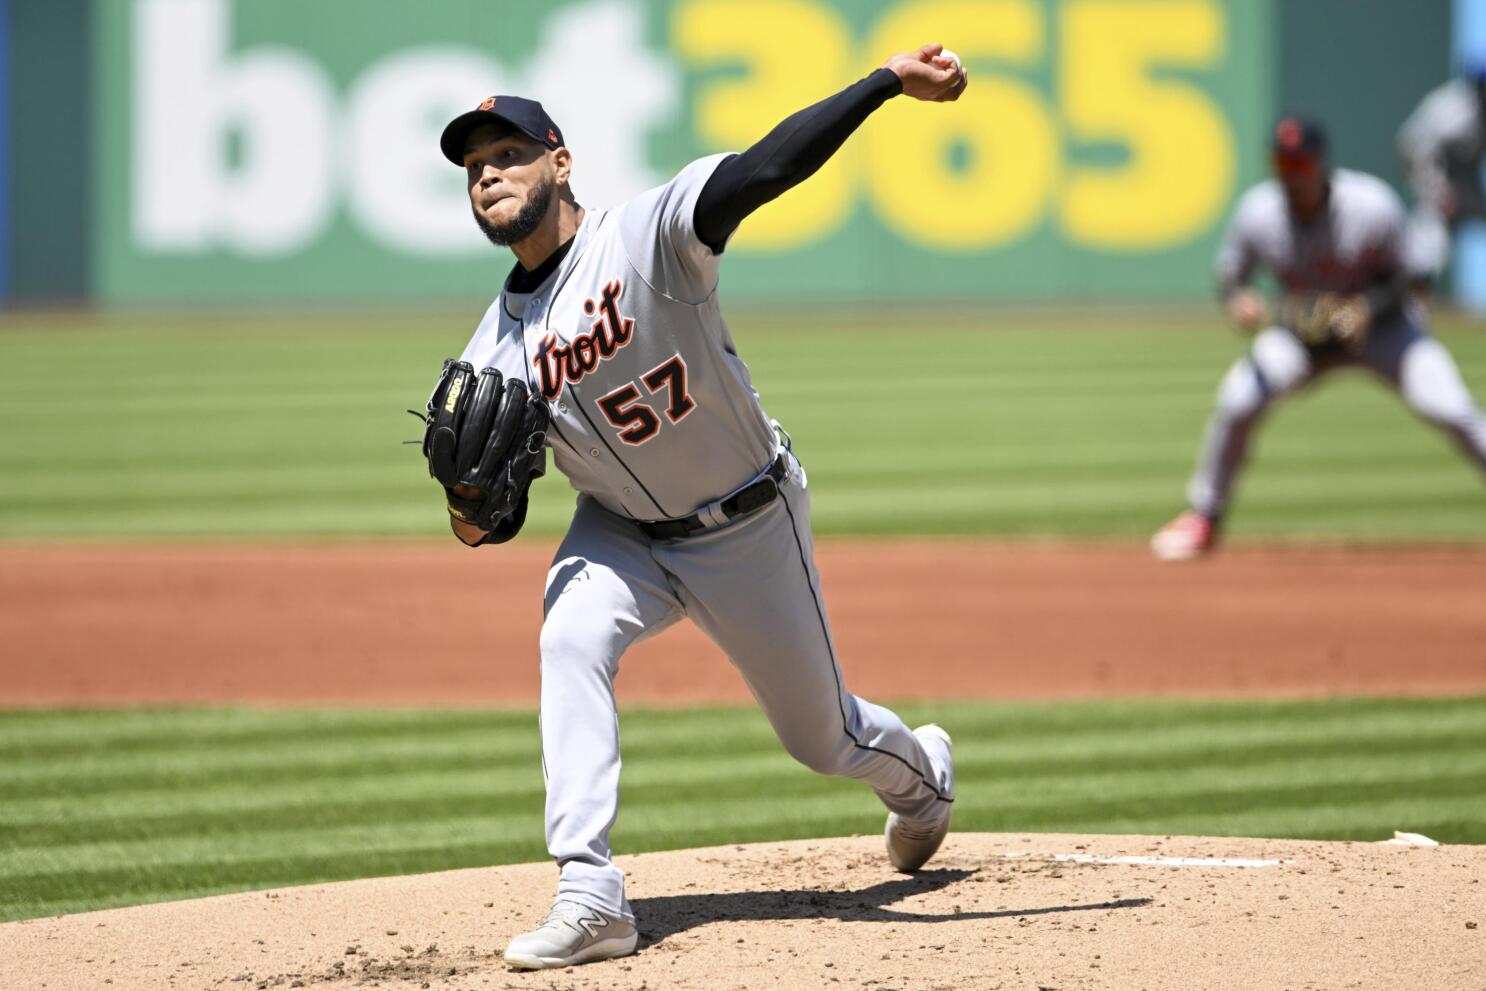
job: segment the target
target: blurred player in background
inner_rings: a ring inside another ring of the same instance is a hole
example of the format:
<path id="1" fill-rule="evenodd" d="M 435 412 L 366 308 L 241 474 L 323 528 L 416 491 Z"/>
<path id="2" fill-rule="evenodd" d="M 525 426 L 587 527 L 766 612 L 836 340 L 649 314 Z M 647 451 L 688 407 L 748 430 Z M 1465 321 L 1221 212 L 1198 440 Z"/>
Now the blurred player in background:
<path id="1" fill-rule="evenodd" d="M 1366 366 L 1394 386 L 1413 410 L 1450 433 L 1472 459 L 1486 471 L 1486 420 L 1472 399 L 1449 352 L 1426 330 L 1423 310 L 1409 295 L 1410 284 L 1421 274 L 1409 252 L 1406 219 L 1401 201 L 1384 181 L 1359 172 L 1330 168 L 1325 133 L 1317 122 L 1291 117 L 1277 123 L 1273 138 L 1274 178 L 1260 183 L 1241 196 L 1220 247 L 1216 265 L 1222 303 L 1229 318 L 1243 331 L 1258 331 L 1249 353 L 1237 361 L 1223 379 L 1188 493 L 1190 508 L 1161 529 L 1150 542 L 1156 558 L 1171 561 L 1194 558 L 1214 548 L 1236 477 L 1243 464 L 1251 430 L 1271 403 L 1336 367 Z M 1249 282 L 1261 267 L 1272 274 L 1281 292 L 1278 319 L 1271 322 L 1268 303 Z"/>
<path id="2" fill-rule="evenodd" d="M 1437 279 L 1450 258 L 1450 236 L 1462 220 L 1486 218 L 1486 192 L 1482 183 L 1482 167 L 1486 152 L 1486 129 L 1482 122 L 1486 112 L 1486 60 L 1469 63 L 1460 77 L 1449 81 L 1428 93 L 1400 128 L 1396 143 L 1414 192 L 1415 204 L 1411 220 L 1411 266 L 1430 279 Z"/>

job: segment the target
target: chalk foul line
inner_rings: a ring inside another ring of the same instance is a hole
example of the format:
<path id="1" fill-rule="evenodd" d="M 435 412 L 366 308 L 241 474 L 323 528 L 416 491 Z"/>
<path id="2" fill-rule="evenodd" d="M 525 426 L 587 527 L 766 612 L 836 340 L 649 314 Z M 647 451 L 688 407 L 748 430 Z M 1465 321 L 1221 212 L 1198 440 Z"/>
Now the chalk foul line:
<path id="1" fill-rule="evenodd" d="M 1125 865 L 1142 865 L 1174 867 L 1251 868 L 1263 868 L 1279 866 L 1289 862 L 1283 860 L 1224 858 L 1168 857 L 1146 855 L 1100 856 L 1089 854 L 1054 854 L 1037 858 L 1056 862 Z M 1032 857 L 1029 853 L 1012 852 L 1003 855 L 1005 859 L 1018 859 Z"/>

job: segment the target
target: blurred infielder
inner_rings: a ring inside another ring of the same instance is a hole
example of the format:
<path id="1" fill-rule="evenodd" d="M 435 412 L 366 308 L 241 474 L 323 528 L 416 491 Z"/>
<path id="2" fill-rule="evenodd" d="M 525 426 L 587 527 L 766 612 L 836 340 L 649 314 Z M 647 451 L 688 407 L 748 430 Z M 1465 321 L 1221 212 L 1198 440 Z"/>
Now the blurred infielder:
<path id="1" fill-rule="evenodd" d="M 1229 317 L 1243 330 L 1260 329 L 1248 354 L 1236 362 L 1223 379 L 1188 493 L 1190 507 L 1153 536 L 1151 549 L 1162 560 L 1185 560 L 1212 550 L 1255 424 L 1270 404 L 1336 367 L 1368 367 L 1394 386 L 1413 410 L 1447 431 L 1482 469 L 1486 471 L 1486 420 L 1472 399 L 1449 352 L 1427 332 L 1422 310 L 1408 295 L 1409 283 L 1420 273 L 1409 268 L 1405 213 L 1397 196 L 1380 178 L 1328 166 L 1326 136 L 1317 122 L 1287 117 L 1275 127 L 1273 150 L 1274 179 L 1260 183 L 1242 195 L 1220 247 L 1216 267 L 1223 304 Z M 1279 284 L 1281 297 L 1277 323 L 1270 327 L 1267 305 L 1248 282 L 1260 267 L 1269 269 Z"/>
<path id="2" fill-rule="evenodd" d="M 894 713 L 849 694 L 836 658 L 815 566 L 805 472 L 764 410 L 718 307 L 719 255 L 743 218 L 815 172 L 875 108 L 899 94 L 926 101 L 956 100 L 968 81 L 957 60 L 934 45 L 896 56 L 853 86 L 790 117 L 747 151 L 695 160 L 668 183 L 607 211 L 580 207 L 569 185 L 573 159 L 555 122 L 533 101 L 498 95 L 451 122 L 440 139 L 444 156 L 466 169 L 474 218 L 495 244 L 510 246 L 518 261 L 458 362 L 449 362 L 430 402 L 425 447 L 432 473 L 446 486 L 454 533 L 470 546 L 514 536 L 525 514 L 525 485 L 542 471 L 543 439 L 579 494 L 575 515 L 548 574 L 541 642 L 540 732 L 547 787 L 546 840 L 561 870 L 556 902 L 545 922 L 510 941 L 505 960 L 521 968 L 560 967 L 634 952 L 637 934 L 621 871 L 612 861 L 608 835 L 616 817 L 620 759 L 614 683 L 622 653 L 632 644 L 689 616 L 728 654 L 790 754 L 816 771 L 862 779 L 890 810 L 885 832 L 889 860 L 901 871 L 916 870 L 937 850 L 948 828 L 954 785 L 949 736 L 936 725 L 910 731 Z"/>
<path id="3" fill-rule="evenodd" d="M 1486 219 L 1486 191 L 1483 187 L 1482 167 L 1486 157 L 1486 63 L 1475 62 L 1467 66 L 1461 77 L 1445 83 L 1428 93 L 1402 125 L 1397 136 L 1397 148 L 1407 170 L 1416 200 L 1411 220 L 1411 262 L 1421 274 L 1437 278 L 1450 256 L 1450 232 L 1464 219 Z"/>

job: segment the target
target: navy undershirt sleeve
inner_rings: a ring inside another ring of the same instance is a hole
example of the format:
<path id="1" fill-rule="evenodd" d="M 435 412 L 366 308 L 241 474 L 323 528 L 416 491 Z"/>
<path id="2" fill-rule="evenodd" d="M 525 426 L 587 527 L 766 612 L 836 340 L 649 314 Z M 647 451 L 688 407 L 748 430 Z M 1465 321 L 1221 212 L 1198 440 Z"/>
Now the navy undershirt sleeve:
<path id="1" fill-rule="evenodd" d="M 815 173 L 875 109 L 903 90 L 901 80 L 891 69 L 881 68 L 846 89 L 785 119 L 756 144 L 719 164 L 699 194 L 692 219 L 698 238 L 718 255 L 743 218 Z"/>

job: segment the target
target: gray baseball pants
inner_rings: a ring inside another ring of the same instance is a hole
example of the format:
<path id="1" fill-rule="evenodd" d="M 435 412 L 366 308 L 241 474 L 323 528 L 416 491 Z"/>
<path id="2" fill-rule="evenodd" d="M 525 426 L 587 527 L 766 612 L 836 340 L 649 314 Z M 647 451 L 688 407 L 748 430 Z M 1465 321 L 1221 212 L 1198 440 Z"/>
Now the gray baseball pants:
<path id="1" fill-rule="evenodd" d="M 848 694 L 836 658 L 813 559 L 809 498 L 803 469 L 793 460 L 779 497 L 758 512 L 718 529 L 675 540 L 653 541 L 631 523 L 583 496 L 548 575 L 541 645 L 541 734 L 546 790 L 546 836 L 549 852 L 560 866 L 559 896 L 626 919 L 634 918 L 624 894 L 623 872 L 612 863 L 609 834 L 616 817 L 621 760 L 614 682 L 623 652 L 632 644 L 689 616 L 732 660 L 789 754 L 814 771 L 864 780 L 889 810 L 921 823 L 936 823 L 949 814 L 953 793 L 947 753 L 931 752 L 893 712 Z"/>
<path id="2" fill-rule="evenodd" d="M 1416 413 L 1450 433 L 1468 457 L 1486 472 L 1486 418 L 1475 404 L 1448 349 L 1423 330 L 1417 315 L 1406 310 L 1371 332 L 1361 355 L 1315 359 L 1290 332 L 1275 326 L 1258 333 L 1248 354 L 1236 361 L 1222 381 L 1187 495 L 1192 509 L 1211 518 L 1220 518 L 1228 507 L 1234 482 L 1245 460 L 1251 432 L 1265 411 L 1278 399 L 1301 388 L 1335 368 L 1357 366 L 1370 369 L 1393 386 Z"/>

